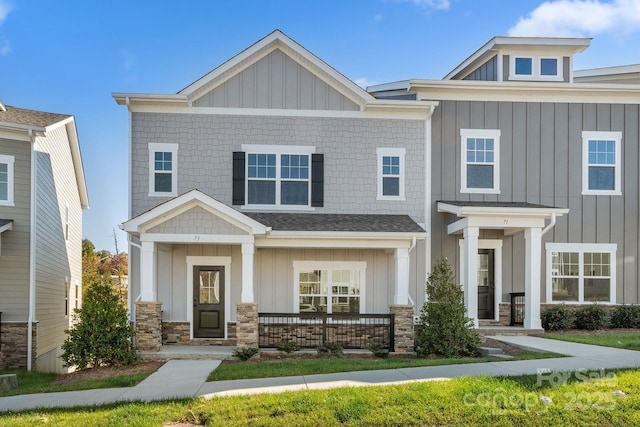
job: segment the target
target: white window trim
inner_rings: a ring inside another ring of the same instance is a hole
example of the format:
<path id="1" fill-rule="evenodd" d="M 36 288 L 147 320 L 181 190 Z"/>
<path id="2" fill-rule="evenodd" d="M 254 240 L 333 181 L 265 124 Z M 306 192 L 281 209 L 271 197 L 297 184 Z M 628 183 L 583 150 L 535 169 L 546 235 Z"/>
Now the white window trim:
<path id="1" fill-rule="evenodd" d="M 460 129 L 461 141 L 460 145 L 461 149 L 460 155 L 461 161 L 461 193 L 494 194 L 500 194 L 500 143 L 501 129 Z M 493 180 L 493 188 L 467 188 L 467 138 L 492 138 L 494 142 Z"/>
<path id="2" fill-rule="evenodd" d="M 478 249 L 494 249 L 494 320 L 499 322 L 500 318 L 499 306 L 502 301 L 502 252 L 503 240 L 497 239 L 478 239 Z M 460 238 L 459 243 L 459 259 L 464 260 L 464 254 L 465 240 Z M 465 277 L 466 267 L 463 262 L 460 262 L 459 277 L 461 278 Z"/>
<path id="3" fill-rule="evenodd" d="M 360 314 L 366 314 L 366 297 L 365 293 L 366 287 L 366 262 L 350 261 L 335 262 L 331 261 L 297 261 L 293 261 L 294 286 L 293 313 L 299 313 L 299 273 L 304 270 L 327 270 L 331 271 L 336 270 L 351 270 L 360 272 L 360 292 L 359 296 L 360 300 Z M 330 288 L 327 295 L 329 305 L 331 294 Z"/>
<path id="4" fill-rule="evenodd" d="M 377 159 L 377 200 L 405 200 L 405 160 L 406 148 L 389 148 L 379 147 L 376 149 Z M 399 157 L 399 167 L 400 171 L 399 176 L 399 195 L 397 196 L 383 195 L 383 172 L 382 159 L 386 156 Z"/>
<path id="5" fill-rule="evenodd" d="M 178 195 L 177 188 L 178 164 L 178 144 L 170 143 L 148 143 L 149 157 L 149 191 L 148 196 L 153 197 L 172 197 Z M 155 169 L 154 171 L 155 152 L 172 152 L 172 192 L 154 192 L 155 182 Z"/>
<path id="6" fill-rule="evenodd" d="M 509 63 L 510 61 L 509 80 L 529 81 L 533 80 L 556 81 L 563 81 L 563 56 L 543 55 L 526 55 L 510 54 Z M 518 75 L 515 73 L 516 59 L 519 58 L 532 58 L 532 74 L 528 75 L 524 75 L 522 74 Z M 557 59 L 557 75 L 541 75 L 541 59 Z"/>
<path id="7" fill-rule="evenodd" d="M 0 200 L 0 206 L 15 206 L 14 201 L 14 169 L 15 157 L 8 155 L 0 155 L 0 163 L 7 164 L 8 179 L 7 200 Z"/>
<path id="8" fill-rule="evenodd" d="M 617 260 L 616 256 L 617 248 L 617 244 L 579 243 L 546 243 L 545 247 L 546 253 L 546 303 L 551 304 L 591 304 L 594 302 L 588 301 L 584 301 L 584 275 L 582 270 L 577 277 L 579 281 L 578 294 L 578 301 L 552 301 L 552 252 L 575 252 L 579 253 L 579 263 L 580 269 L 582 269 L 585 252 L 599 252 L 603 253 L 608 252 L 610 255 L 610 301 L 597 301 L 598 304 L 616 304 L 616 268 Z"/>
<path id="9" fill-rule="evenodd" d="M 241 149 L 246 154 L 245 169 L 245 191 L 246 203 L 240 208 L 243 210 L 265 210 L 263 209 L 276 210 L 314 211 L 316 209 L 311 206 L 312 162 L 311 155 L 316 152 L 315 146 L 293 146 L 273 145 L 251 144 L 242 144 Z M 280 179 L 281 154 L 305 155 L 309 155 L 308 201 L 307 205 L 284 205 L 280 204 L 281 190 L 280 184 L 282 180 Z M 248 185 L 249 181 L 248 170 L 248 158 L 249 154 L 276 154 L 276 203 L 272 205 L 248 204 Z"/>
<path id="10" fill-rule="evenodd" d="M 583 141 L 582 148 L 582 195 L 622 195 L 621 178 L 621 150 L 622 132 L 618 131 L 582 131 L 582 137 Z M 590 140 L 615 140 L 615 169 L 614 176 L 615 186 L 614 190 L 593 190 L 589 189 L 589 173 L 588 145 Z"/>

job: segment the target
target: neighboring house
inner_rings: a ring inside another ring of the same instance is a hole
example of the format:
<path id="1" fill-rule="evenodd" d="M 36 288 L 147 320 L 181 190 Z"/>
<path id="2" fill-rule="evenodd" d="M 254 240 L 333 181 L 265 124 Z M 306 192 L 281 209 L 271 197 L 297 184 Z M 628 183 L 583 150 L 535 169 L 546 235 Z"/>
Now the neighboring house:
<path id="1" fill-rule="evenodd" d="M 447 256 L 465 290 L 465 304 L 475 324 L 510 324 L 511 293 L 525 293 L 514 313 L 526 329 L 540 329 L 540 305 L 556 303 L 638 303 L 639 86 L 574 82 L 573 55 L 587 49 L 590 39 L 494 37 L 441 80 L 408 80 L 362 89 L 277 30 L 178 93 L 172 95 L 113 93 L 115 100 L 130 110 L 130 219 L 122 225 L 130 236 L 130 301 L 134 301 L 139 345 L 143 352 L 173 342 L 258 345 L 266 334 L 281 340 L 300 339 L 282 324 L 267 323 L 268 313 L 283 314 L 279 323 L 291 322 L 285 314 L 318 313 L 395 314 L 395 351 L 412 350 L 411 320 L 424 302 L 425 281 L 432 262 Z"/>
<path id="2" fill-rule="evenodd" d="M 66 336 L 64 330 L 69 328 L 72 320 L 71 312 L 81 304 L 81 252 L 82 210 L 89 207 L 76 128 L 73 116 L 17 108 L 0 103 L 0 313 L 0 368 L 37 369 L 43 371 L 63 371 L 60 348 Z"/>
<path id="3" fill-rule="evenodd" d="M 573 56 L 589 47 L 590 39 L 562 38 L 518 38 L 496 37 L 480 48 L 441 80 L 411 80 L 368 88 L 376 97 L 439 101 L 431 125 L 431 223 L 428 229 L 434 259 L 446 255 L 455 265 L 459 281 L 463 284 L 468 312 L 476 315 L 476 324 L 509 324 L 510 293 L 525 292 L 524 328 L 540 329 L 540 304 L 639 304 L 639 210 L 640 82 L 638 65 L 573 72 Z"/>

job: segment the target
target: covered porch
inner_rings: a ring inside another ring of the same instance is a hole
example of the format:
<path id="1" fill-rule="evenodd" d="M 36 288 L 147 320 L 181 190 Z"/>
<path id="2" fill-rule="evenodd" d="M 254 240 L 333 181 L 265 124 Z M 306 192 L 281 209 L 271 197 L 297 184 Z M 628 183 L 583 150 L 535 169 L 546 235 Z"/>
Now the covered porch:
<path id="1" fill-rule="evenodd" d="M 459 279 L 464 291 L 464 303 L 467 310 L 467 316 L 472 319 L 476 328 L 480 326 L 480 318 L 499 320 L 501 312 L 507 307 L 507 301 L 503 301 L 502 282 L 502 241 L 504 237 L 524 233 L 524 252 L 519 259 L 513 259 L 514 263 L 518 262 L 524 272 L 524 311 L 523 328 L 530 330 L 538 330 L 542 328 L 540 320 L 542 256 L 542 237 L 556 224 L 556 218 L 569 212 L 568 209 L 516 202 L 437 201 L 437 212 L 455 215 L 457 219 L 447 225 L 447 234 L 462 237 L 459 241 L 460 251 L 460 266 Z M 499 230 L 503 238 L 479 239 L 482 230 Z"/>

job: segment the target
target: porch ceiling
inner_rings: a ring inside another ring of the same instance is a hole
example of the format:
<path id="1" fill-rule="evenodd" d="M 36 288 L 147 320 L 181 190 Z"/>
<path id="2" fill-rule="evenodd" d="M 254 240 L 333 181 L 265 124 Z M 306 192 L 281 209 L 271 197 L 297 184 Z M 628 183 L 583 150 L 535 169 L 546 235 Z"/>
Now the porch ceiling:
<path id="1" fill-rule="evenodd" d="M 483 202 L 461 201 L 437 201 L 438 212 L 454 214 L 461 219 L 448 225 L 448 234 L 458 234 L 468 227 L 476 227 L 480 229 L 502 229 L 508 235 L 516 233 L 527 228 L 544 228 L 546 219 L 554 221 L 556 217 L 569 213 L 569 209 L 534 204 L 523 202 Z"/>

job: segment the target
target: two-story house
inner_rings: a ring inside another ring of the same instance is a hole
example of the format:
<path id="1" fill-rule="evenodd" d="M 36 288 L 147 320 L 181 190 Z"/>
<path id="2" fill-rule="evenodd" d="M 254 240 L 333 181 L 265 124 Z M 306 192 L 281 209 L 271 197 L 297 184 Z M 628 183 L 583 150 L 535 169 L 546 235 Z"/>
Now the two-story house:
<path id="1" fill-rule="evenodd" d="M 425 101 L 378 100 L 282 33 L 277 30 L 174 95 L 113 93 L 115 100 L 130 111 L 130 219 L 122 225 L 130 237 L 130 299 L 137 324 L 138 348 L 143 351 L 158 349 L 162 343 L 208 343 L 258 347 L 258 337 L 276 336 L 270 345 L 289 340 L 316 347 L 323 331 L 308 332 L 325 314 L 333 325 L 343 325 L 337 340 L 347 346 L 358 340 L 367 340 L 383 319 L 368 315 L 395 313 L 396 350 L 413 350 L 411 331 L 415 305 L 423 304 L 426 252 L 424 227 L 429 206 L 425 199 L 427 123 L 437 103 Z M 310 328 L 297 328 L 302 319 L 276 320 L 257 317 L 259 313 L 312 313 L 315 317 L 306 320 Z M 377 333 L 389 338 L 390 324 Z M 373 329 L 362 329 L 366 321 Z"/>
<path id="2" fill-rule="evenodd" d="M 62 371 L 61 346 L 66 337 L 65 330 L 71 325 L 73 309 L 78 307 L 81 301 L 82 260 L 81 251 L 82 227 L 82 209 L 88 208 L 88 200 L 74 116 L 18 108 L 0 103 L 0 368 L 37 369 L 43 371 Z"/>

